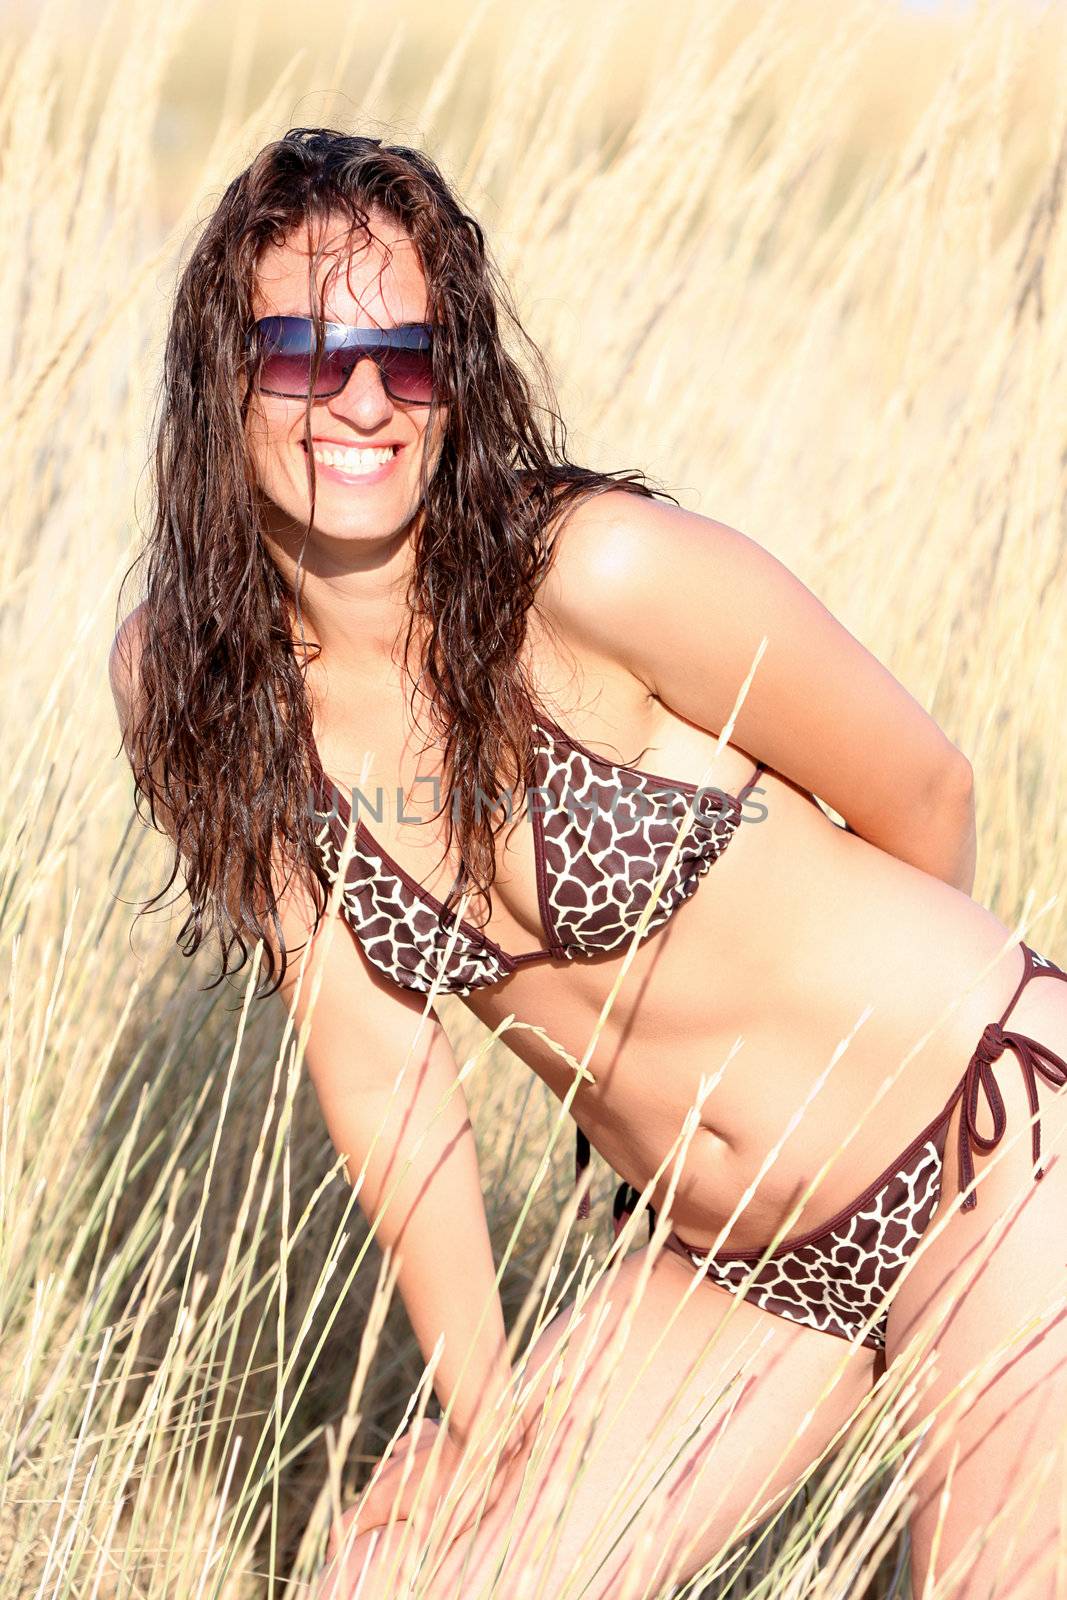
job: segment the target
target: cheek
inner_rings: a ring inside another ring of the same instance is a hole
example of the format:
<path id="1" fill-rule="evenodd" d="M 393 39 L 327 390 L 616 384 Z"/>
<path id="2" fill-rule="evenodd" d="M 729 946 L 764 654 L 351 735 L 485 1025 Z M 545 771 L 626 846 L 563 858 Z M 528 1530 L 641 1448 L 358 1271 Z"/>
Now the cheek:
<path id="1" fill-rule="evenodd" d="M 254 404 L 249 410 L 246 426 L 246 440 L 251 461 L 258 476 L 265 477 L 270 475 L 280 455 L 289 448 L 291 430 L 289 420 L 276 418 L 259 406 Z"/>

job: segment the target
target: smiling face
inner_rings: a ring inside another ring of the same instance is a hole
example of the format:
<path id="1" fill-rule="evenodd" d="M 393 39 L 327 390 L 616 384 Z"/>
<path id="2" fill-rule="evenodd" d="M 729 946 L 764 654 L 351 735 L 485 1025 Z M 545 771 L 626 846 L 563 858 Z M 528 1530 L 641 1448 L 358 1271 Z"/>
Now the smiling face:
<path id="1" fill-rule="evenodd" d="M 420 506 L 420 468 L 424 452 L 428 453 L 428 477 L 433 477 L 448 416 L 440 406 L 430 435 L 430 408 L 390 399 L 373 359 L 358 360 L 340 394 L 312 401 L 311 414 L 315 483 L 314 533 L 336 539 L 366 543 L 390 539 L 411 526 Z M 424 275 L 413 242 L 390 219 L 372 211 L 370 220 L 376 238 L 350 237 L 345 221 L 332 219 L 325 228 L 325 250 L 315 270 L 315 306 L 325 288 L 324 319 L 370 330 L 431 321 Z M 258 486 L 282 518 L 272 517 L 302 535 L 311 512 L 311 467 L 305 441 L 305 401 L 257 392 L 252 396 L 246 435 Z M 309 261 L 318 237 L 300 227 L 281 246 L 271 245 L 260 256 L 253 296 L 254 316 L 310 316 L 314 308 L 309 302 Z"/>

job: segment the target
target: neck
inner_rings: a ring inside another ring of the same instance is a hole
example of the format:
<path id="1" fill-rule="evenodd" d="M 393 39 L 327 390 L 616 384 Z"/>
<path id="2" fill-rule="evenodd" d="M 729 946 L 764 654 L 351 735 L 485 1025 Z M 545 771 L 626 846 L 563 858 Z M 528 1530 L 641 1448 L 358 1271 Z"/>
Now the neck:
<path id="1" fill-rule="evenodd" d="M 374 675 L 389 663 L 400 664 L 410 611 L 407 597 L 414 560 L 413 527 L 373 540 L 334 538 L 314 530 L 305 541 L 305 528 L 280 527 L 261 522 L 261 536 L 288 589 L 291 632 L 295 643 L 319 647 L 318 665 L 347 676 Z M 417 625 L 413 641 L 421 635 Z"/>

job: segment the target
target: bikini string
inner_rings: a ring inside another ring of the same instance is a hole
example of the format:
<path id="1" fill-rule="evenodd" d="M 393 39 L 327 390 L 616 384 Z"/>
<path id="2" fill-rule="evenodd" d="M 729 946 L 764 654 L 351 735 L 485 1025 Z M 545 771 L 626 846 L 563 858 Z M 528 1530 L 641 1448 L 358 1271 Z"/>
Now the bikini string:
<path id="1" fill-rule="evenodd" d="M 640 1191 L 623 1181 L 618 1187 L 613 1202 L 613 1225 L 616 1239 L 626 1220 L 635 1210 L 640 1198 Z M 576 1151 L 575 1184 L 579 1184 L 590 1160 L 590 1144 L 588 1138 L 580 1128 L 576 1128 Z M 591 1214 L 588 1188 L 579 1201 L 577 1215 L 583 1219 Z M 654 1233 L 656 1210 L 649 1204 L 647 1213 L 649 1237 Z"/>
<path id="2" fill-rule="evenodd" d="M 575 1186 L 577 1187 L 590 1161 L 590 1143 L 587 1137 L 580 1128 L 576 1128 L 576 1149 Z M 588 1188 L 580 1199 L 577 1211 L 578 1218 L 587 1218 L 590 1214 L 590 1198 Z"/>
<path id="3" fill-rule="evenodd" d="M 995 1063 L 1008 1048 L 1016 1052 L 1023 1074 L 1032 1117 L 1032 1151 L 1036 1180 L 1044 1176 L 1044 1170 L 1040 1165 L 1040 1128 L 1037 1074 L 1057 1089 L 1067 1086 L 1067 1062 L 1046 1046 L 1026 1035 L 1005 1029 L 998 1023 L 991 1023 L 985 1029 L 965 1072 L 958 1146 L 960 1189 L 969 1188 L 974 1178 L 973 1147 L 988 1153 L 996 1147 L 1005 1132 L 1007 1121 L 1003 1098 L 992 1069 Z M 983 1135 L 976 1124 L 980 1089 L 984 1093 L 994 1121 L 992 1136 Z M 971 1189 L 961 1203 L 961 1209 L 973 1209 L 977 1203 L 977 1190 Z"/>

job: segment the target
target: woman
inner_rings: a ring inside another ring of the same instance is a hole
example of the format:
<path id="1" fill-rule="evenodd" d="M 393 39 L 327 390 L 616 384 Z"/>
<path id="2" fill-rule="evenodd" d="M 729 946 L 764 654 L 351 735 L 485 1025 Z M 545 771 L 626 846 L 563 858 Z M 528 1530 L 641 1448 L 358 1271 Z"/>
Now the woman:
<path id="1" fill-rule="evenodd" d="M 697 1571 L 749 1506 L 781 1498 L 829 1443 L 906 1340 L 935 1330 L 938 1369 L 913 1421 L 933 1418 L 962 1377 L 1057 1291 L 1067 1168 L 1055 1158 L 1035 1185 L 1038 1134 L 1051 1153 L 1067 1119 L 1067 990 L 1062 972 L 971 899 L 976 849 L 971 766 L 927 713 L 782 565 L 740 532 L 657 499 L 639 474 L 599 474 L 571 465 L 499 328 L 521 333 L 474 222 L 421 152 L 304 128 L 265 148 L 225 191 L 182 273 L 170 328 L 156 459 L 158 506 L 142 603 L 116 634 L 111 677 L 136 782 L 173 836 L 190 892 L 189 952 L 213 919 L 227 957 L 264 939 L 267 976 L 302 1021 L 312 1001 L 305 957 L 322 962 L 306 1058 L 328 1128 L 399 1267 L 398 1286 L 425 1357 L 444 1336 L 434 1382 L 447 1424 L 415 1460 L 436 1495 L 511 1377 L 473 1140 L 447 1039 L 427 1002 L 453 991 L 489 1029 L 518 1018 L 506 1042 L 571 1108 L 582 1133 L 623 1177 L 616 1222 L 641 1188 L 671 1216 L 669 1249 L 634 1249 L 588 1314 L 608 1341 L 642 1272 L 648 1275 L 615 1382 L 628 1400 L 562 1507 L 542 1592 L 555 1593 L 597 1527 L 588 1596 L 616 1593 L 622 1570 L 650 1585 Z M 1026 1348 L 996 1363 L 950 1441 L 926 1462 L 911 1526 L 916 1593 L 936 1551 L 939 1575 L 1002 1505 L 1009 1476 L 1061 1402 L 1067 1326 L 1054 1318 Z M 447 1549 L 439 1593 L 494 1569 L 529 1431 L 495 1477 L 488 1514 Z M 629 1468 L 686 1488 L 685 1526 L 651 1550 L 612 1499 Z M 1059 1512 L 1051 1491 L 1012 1546 L 1013 1595 L 1044 1595 Z M 685 1438 L 660 1426 L 687 1387 L 694 1402 L 721 1389 L 746 1352 L 743 1390 Z M 987 1538 L 960 1593 L 985 1594 L 1007 1547 L 1003 1530 Z M 563 1311 L 537 1345 L 574 1362 Z M 941 1292 L 978 1248 L 988 1257 L 973 1282 Z M 679 1166 L 668 1163 L 694 1105 L 700 1113 Z M 587 1401 L 579 1385 L 564 1427 L 580 1428 Z M 351 1587 L 369 1535 L 359 1534 L 344 1581 Z M 1022 1189 L 1026 1200 L 1002 1240 L 996 1231 Z M 643 1351 L 669 1325 L 661 1358 L 646 1366 Z"/>

